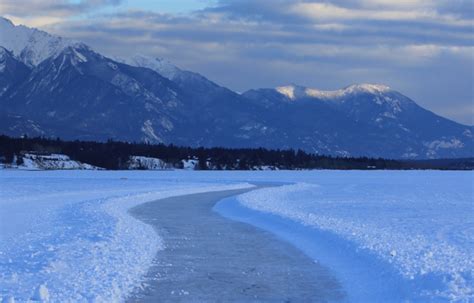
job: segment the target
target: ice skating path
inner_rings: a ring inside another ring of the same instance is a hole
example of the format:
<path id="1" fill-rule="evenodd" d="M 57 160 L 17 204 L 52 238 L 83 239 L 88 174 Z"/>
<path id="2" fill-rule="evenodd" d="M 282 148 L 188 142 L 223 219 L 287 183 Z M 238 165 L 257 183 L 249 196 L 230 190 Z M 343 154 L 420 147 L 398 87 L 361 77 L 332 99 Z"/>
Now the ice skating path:
<path id="1" fill-rule="evenodd" d="M 166 248 L 157 253 L 155 260 L 146 277 L 145 288 L 136 290 L 128 300 L 130 302 L 329 302 L 340 301 L 344 296 L 337 282 L 326 269 L 289 244 L 278 239 L 271 234 L 246 224 L 232 221 L 224 218 L 212 210 L 216 202 L 227 197 L 244 193 L 249 189 L 196 194 L 170 198 L 143 204 L 131 210 L 132 215 L 146 223 L 152 225 L 163 239 Z"/>

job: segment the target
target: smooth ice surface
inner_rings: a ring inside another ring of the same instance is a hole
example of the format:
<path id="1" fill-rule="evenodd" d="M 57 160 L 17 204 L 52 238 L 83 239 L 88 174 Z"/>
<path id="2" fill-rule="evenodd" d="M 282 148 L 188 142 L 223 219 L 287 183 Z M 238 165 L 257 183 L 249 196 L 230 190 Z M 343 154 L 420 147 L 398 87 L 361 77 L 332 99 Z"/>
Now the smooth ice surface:
<path id="1" fill-rule="evenodd" d="M 248 187 L 248 184 L 234 184 L 188 181 L 145 172 L 101 172 L 81 171 L 31 172 L 8 170 L 0 170 L 0 300 L 11 297 L 20 302 L 35 299 L 48 298 L 53 302 L 113 302 L 122 300 L 136 286 L 149 267 L 157 251 L 164 248 L 160 238 L 151 227 L 127 214 L 128 209 L 142 203 L 172 196 L 210 191 Z"/>
<path id="2" fill-rule="evenodd" d="M 317 259 L 324 259 L 335 269 L 344 257 L 350 256 L 354 267 L 360 266 L 375 273 L 394 269 L 393 273 L 385 275 L 391 279 L 385 283 L 393 288 L 397 287 L 402 300 L 415 301 L 424 300 L 469 302 L 474 300 L 474 231 L 473 172 L 443 172 L 427 171 L 399 172 L 374 172 L 315 172 L 306 175 L 305 182 L 274 188 L 268 188 L 250 192 L 238 197 L 239 205 L 287 220 L 292 229 L 301 228 L 298 234 L 288 235 L 286 230 L 278 230 L 282 225 L 261 224 L 264 220 L 270 221 L 276 218 L 264 215 L 253 219 L 253 223 L 274 231 L 301 248 Z M 370 281 L 370 273 L 368 279 L 354 277 L 354 271 L 346 266 L 338 272 L 350 294 L 361 288 L 374 287 L 377 281 Z M 328 258 L 327 254 L 337 254 L 336 250 L 344 250 L 343 257 L 335 260 Z M 369 299 L 373 293 L 358 293 L 355 299 Z M 323 250 L 322 246 L 332 244 L 331 250 Z M 322 245 L 314 245 L 313 241 L 323 241 Z M 299 237 L 305 234 L 309 235 L 309 242 L 304 244 L 308 237 Z M 235 214 L 239 209 L 229 205 Z M 294 179 L 296 173 L 285 180 Z M 245 220 L 251 221 L 248 214 Z"/>

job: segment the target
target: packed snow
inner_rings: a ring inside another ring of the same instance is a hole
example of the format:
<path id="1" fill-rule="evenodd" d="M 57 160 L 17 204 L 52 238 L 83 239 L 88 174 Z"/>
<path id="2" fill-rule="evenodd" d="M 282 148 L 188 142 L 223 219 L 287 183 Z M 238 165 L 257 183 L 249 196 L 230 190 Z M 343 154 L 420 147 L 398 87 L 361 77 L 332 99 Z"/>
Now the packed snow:
<path id="1" fill-rule="evenodd" d="M 61 171 L 33 171 L 1 170 L 0 178 L 0 301 L 13 299 L 18 302 L 34 300 L 57 302 L 114 302 L 123 300 L 135 287 L 139 286 L 157 251 L 165 247 L 153 228 L 131 217 L 127 212 L 130 208 L 142 203 L 172 196 L 210 191 L 250 187 L 248 183 L 208 182 L 187 181 L 164 175 L 155 175 L 151 172 Z"/>
<path id="2" fill-rule="evenodd" d="M 436 172 L 432 171 L 398 172 L 316 172 L 308 175 L 304 182 L 273 188 L 266 188 L 250 192 L 220 206 L 218 210 L 227 216 L 254 224 L 272 231 L 298 246 L 308 254 L 337 272 L 349 294 L 349 301 L 403 301 L 474 302 L 474 227 L 473 172 Z M 288 225 L 298 232 L 291 234 L 288 230 Z M 279 180 L 294 181 L 293 176 Z M 248 213 L 249 209 L 261 214 Z"/>

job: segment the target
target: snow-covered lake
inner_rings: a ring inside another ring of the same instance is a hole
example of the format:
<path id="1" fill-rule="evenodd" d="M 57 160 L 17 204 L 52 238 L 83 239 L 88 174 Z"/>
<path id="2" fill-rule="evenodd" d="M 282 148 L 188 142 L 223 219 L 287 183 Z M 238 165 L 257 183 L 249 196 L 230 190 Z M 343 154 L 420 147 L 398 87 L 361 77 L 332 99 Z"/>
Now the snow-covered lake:
<path id="1" fill-rule="evenodd" d="M 247 187 L 251 182 L 283 182 L 289 185 L 260 189 L 217 204 L 216 210 L 229 217 L 267 229 L 293 244 L 334 272 L 346 290 L 348 301 L 391 299 L 395 301 L 450 301 L 469 302 L 474 300 L 474 223 L 473 172 L 405 171 L 206 172 L 182 171 L 148 172 L 65 171 L 39 172 L 0 170 L 0 299 L 11 295 L 18 301 L 49 296 L 54 302 L 101 301 L 115 301 L 123 299 L 141 280 L 157 251 L 166 246 L 152 228 L 126 214 L 129 208 L 144 202 L 182 194 Z"/>

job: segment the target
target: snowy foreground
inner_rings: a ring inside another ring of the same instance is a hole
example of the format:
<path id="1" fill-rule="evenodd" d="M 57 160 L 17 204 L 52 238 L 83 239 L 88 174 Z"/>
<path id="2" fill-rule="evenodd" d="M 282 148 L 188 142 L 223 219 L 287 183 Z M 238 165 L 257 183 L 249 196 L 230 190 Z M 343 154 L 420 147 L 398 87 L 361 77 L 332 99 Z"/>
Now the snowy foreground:
<path id="1" fill-rule="evenodd" d="M 58 302 L 113 302 L 122 300 L 141 280 L 157 251 L 164 248 L 159 237 L 152 228 L 128 215 L 127 210 L 141 203 L 167 197 L 193 193 L 248 187 L 248 184 L 231 184 L 188 181 L 184 179 L 167 178 L 165 174 L 154 174 L 126 172 L 82 172 L 78 171 L 34 172 L 9 171 L 5 170 L 0 173 L 0 298 L 12 297 L 21 302 L 31 299 Z"/>
<path id="2" fill-rule="evenodd" d="M 157 251 L 167 247 L 153 229 L 130 216 L 126 210 L 141 203 L 167 197 L 192 193 L 249 187 L 252 182 L 286 182 L 285 186 L 260 189 L 220 202 L 215 209 L 225 216 L 261 227 L 292 243 L 333 272 L 345 289 L 348 301 L 449 301 L 474 302 L 474 239 L 473 172 L 323 171 L 301 172 L 206 172 L 184 171 L 151 172 L 63 171 L 36 171 L 0 170 L 0 299 L 14 298 L 18 302 L 32 300 L 58 302 L 108 302 L 121 301 L 141 282 Z"/>

